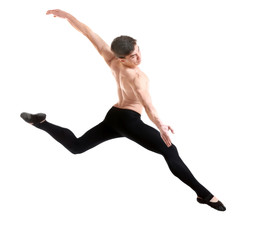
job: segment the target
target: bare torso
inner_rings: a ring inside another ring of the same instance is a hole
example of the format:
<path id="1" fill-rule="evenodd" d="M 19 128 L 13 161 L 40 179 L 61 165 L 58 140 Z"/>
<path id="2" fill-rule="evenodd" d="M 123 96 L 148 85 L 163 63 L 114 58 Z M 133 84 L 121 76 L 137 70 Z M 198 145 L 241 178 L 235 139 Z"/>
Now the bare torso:
<path id="1" fill-rule="evenodd" d="M 148 84 L 148 77 L 138 68 L 131 69 L 131 68 L 126 67 L 120 63 L 120 62 L 115 59 L 111 64 L 111 69 L 117 83 L 118 95 L 119 101 L 114 106 L 119 108 L 126 109 L 130 109 L 137 112 L 141 114 L 143 110 L 143 106 L 135 94 L 132 87 L 132 82 L 136 75 L 138 75 L 142 80 L 143 84 Z"/>

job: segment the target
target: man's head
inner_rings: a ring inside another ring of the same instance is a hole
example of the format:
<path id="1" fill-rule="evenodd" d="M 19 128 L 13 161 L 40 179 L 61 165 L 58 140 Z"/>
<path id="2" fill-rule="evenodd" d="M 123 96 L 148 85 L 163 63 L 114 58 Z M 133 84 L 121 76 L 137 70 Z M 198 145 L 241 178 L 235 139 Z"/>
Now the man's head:
<path id="1" fill-rule="evenodd" d="M 139 65 L 141 60 L 141 56 L 140 53 L 139 48 L 136 43 L 138 41 L 128 36 L 121 36 L 114 39 L 111 45 L 111 49 L 117 58 L 119 58 L 121 62 L 126 64 L 129 65 L 129 64 L 134 66 L 135 65 Z"/>

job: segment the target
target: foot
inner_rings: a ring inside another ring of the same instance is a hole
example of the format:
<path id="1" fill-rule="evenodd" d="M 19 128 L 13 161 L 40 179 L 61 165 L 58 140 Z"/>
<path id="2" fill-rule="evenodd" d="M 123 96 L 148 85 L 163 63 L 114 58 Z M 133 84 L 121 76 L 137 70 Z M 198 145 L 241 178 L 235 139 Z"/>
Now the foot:
<path id="1" fill-rule="evenodd" d="M 24 112 L 22 113 L 21 113 L 20 117 L 25 121 L 33 125 L 36 124 L 44 122 L 46 119 L 46 114 L 42 113 L 34 114 L 32 114 Z"/>
<path id="2" fill-rule="evenodd" d="M 220 201 L 215 197 L 215 196 L 209 201 L 213 203 Z M 202 198 L 198 197 L 199 199 L 204 200 Z"/>
<path id="3" fill-rule="evenodd" d="M 215 209 L 219 211 L 225 211 L 226 209 L 226 207 L 222 204 L 224 203 L 220 202 L 215 196 L 213 198 L 208 201 L 200 197 L 197 198 L 197 201 L 202 204 L 206 204 Z"/>

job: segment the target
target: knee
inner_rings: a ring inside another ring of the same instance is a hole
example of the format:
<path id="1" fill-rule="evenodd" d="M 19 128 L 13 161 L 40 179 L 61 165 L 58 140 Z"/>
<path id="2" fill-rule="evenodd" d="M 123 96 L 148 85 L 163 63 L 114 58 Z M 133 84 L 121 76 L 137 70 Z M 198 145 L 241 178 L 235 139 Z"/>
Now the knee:
<path id="1" fill-rule="evenodd" d="M 87 150 L 77 148 L 76 148 L 69 149 L 70 152 L 75 155 L 81 154 L 85 152 Z"/>
<path id="2" fill-rule="evenodd" d="M 69 150 L 72 154 L 77 155 L 83 153 L 81 151 L 70 149 L 72 150 Z"/>
<path id="3" fill-rule="evenodd" d="M 174 146 L 176 145 L 172 145 L 166 149 L 163 153 L 163 157 L 164 157 L 170 169 L 173 171 L 174 167 L 177 167 L 181 162 L 182 161 L 179 155 L 176 147 Z"/>
<path id="4" fill-rule="evenodd" d="M 162 156 L 163 155 L 165 159 L 173 159 L 179 157 L 177 149 L 175 145 L 173 144 L 169 147 L 167 147 L 164 149 L 163 150 Z"/>
<path id="5" fill-rule="evenodd" d="M 71 147 L 68 148 L 68 149 L 72 154 L 77 155 L 82 153 L 86 151 L 87 150 L 82 148 L 77 144 L 72 144 Z"/>

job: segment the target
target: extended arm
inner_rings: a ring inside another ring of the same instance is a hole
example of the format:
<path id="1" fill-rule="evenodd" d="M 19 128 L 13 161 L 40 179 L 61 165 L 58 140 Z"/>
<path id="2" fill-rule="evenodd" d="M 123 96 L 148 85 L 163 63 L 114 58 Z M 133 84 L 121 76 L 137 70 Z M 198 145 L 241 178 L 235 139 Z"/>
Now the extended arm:
<path id="1" fill-rule="evenodd" d="M 77 20 L 75 17 L 68 13 L 60 10 L 50 10 L 46 13 L 47 15 L 52 14 L 56 17 L 61 17 L 59 18 L 67 19 L 70 24 L 77 30 L 87 37 L 91 42 L 100 54 L 105 60 L 109 66 L 113 58 L 115 57 L 113 53 L 108 45 L 100 36 L 95 33 L 86 25 Z"/>
<path id="2" fill-rule="evenodd" d="M 133 81 L 132 87 L 134 92 L 138 99 L 142 104 L 150 120 L 156 125 L 160 132 L 162 138 L 165 143 L 168 147 L 171 146 L 171 141 L 169 136 L 169 132 L 170 130 L 173 134 L 174 133 L 173 129 L 169 126 L 164 124 L 160 119 L 156 110 L 152 103 L 152 102 L 148 87 L 148 81 L 144 81 L 146 80 L 136 77 Z"/>

